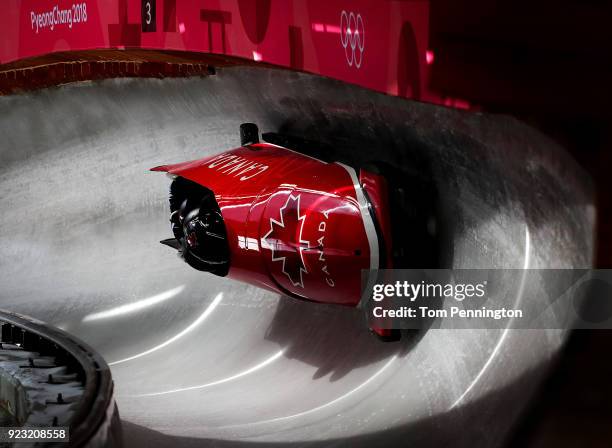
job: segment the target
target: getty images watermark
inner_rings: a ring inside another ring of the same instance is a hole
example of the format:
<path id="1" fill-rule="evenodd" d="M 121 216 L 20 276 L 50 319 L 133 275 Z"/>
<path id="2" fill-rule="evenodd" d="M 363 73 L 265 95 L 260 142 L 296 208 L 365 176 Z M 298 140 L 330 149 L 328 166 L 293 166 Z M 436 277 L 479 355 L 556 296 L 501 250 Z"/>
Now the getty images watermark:
<path id="1" fill-rule="evenodd" d="M 380 328 L 414 329 L 427 328 L 468 329 L 488 329 L 501 328 L 534 329 L 607 328 L 612 328 L 612 270 L 562 269 L 536 269 L 412 270 L 387 270 L 365 271 L 362 278 L 363 292 L 361 304 L 371 325 Z"/>

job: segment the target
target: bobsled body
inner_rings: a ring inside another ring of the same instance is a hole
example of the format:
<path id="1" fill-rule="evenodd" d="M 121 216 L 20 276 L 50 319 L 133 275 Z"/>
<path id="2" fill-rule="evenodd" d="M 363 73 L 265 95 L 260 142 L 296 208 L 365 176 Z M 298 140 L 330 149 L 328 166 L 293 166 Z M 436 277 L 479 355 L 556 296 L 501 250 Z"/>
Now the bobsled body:
<path id="1" fill-rule="evenodd" d="M 245 146 L 205 159 L 154 168 L 153 171 L 165 171 L 174 177 L 188 180 L 212 192 L 222 219 L 228 255 L 226 271 L 220 274 L 283 294 L 312 301 L 355 306 L 361 301 L 361 270 L 390 267 L 391 236 L 385 180 L 381 176 L 338 163 L 328 163 L 267 142 Z"/>

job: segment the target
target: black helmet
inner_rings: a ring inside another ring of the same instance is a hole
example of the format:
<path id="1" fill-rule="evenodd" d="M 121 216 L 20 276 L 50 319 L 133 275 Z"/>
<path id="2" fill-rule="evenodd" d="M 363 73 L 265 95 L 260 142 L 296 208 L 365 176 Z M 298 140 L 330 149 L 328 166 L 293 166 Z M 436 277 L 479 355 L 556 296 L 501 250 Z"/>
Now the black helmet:
<path id="1" fill-rule="evenodd" d="M 177 249 L 179 254 L 188 264 L 196 269 L 213 273 L 222 276 L 226 275 L 229 269 L 229 250 L 224 221 L 212 192 L 207 190 L 207 193 L 196 198 L 191 195 L 183 201 L 178 209 L 173 210 L 170 218 L 171 226 L 174 238 L 161 241 L 161 243 Z M 171 200 L 171 209 L 177 203 Z"/>
<path id="2" fill-rule="evenodd" d="M 218 265 L 228 263 L 227 250 L 227 242 L 224 222 L 220 212 L 216 210 L 197 208 L 190 212 L 183 220 L 182 225 L 182 232 L 184 236 L 184 251 L 188 251 L 192 256 L 203 263 L 210 265 Z"/>

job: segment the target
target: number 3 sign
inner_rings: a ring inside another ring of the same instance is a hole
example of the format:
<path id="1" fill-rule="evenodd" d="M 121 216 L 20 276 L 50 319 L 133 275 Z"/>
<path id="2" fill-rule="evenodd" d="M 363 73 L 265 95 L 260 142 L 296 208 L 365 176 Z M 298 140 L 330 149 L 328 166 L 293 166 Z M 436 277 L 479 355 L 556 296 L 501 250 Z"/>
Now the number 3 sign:
<path id="1" fill-rule="evenodd" d="M 142 32 L 156 32 L 156 0 L 141 0 L 141 16 Z"/>

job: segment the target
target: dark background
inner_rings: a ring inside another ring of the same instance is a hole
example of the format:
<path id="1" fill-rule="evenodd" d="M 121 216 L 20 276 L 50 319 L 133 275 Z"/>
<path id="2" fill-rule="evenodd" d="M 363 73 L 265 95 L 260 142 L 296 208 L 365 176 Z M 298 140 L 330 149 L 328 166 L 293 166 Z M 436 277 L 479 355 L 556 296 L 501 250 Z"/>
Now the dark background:
<path id="1" fill-rule="evenodd" d="M 435 55 L 431 80 L 432 89 L 447 96 L 466 100 L 484 110 L 511 114 L 540 129 L 566 147 L 592 178 L 595 187 L 598 217 L 597 216 L 596 268 L 612 268 L 612 86 L 612 2 L 597 0 L 526 1 L 522 0 L 432 0 L 430 46 Z M 612 446 L 612 331 L 583 331 L 574 331 L 551 375 L 517 427 L 508 446 L 544 447 Z"/>

